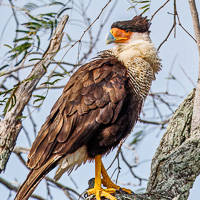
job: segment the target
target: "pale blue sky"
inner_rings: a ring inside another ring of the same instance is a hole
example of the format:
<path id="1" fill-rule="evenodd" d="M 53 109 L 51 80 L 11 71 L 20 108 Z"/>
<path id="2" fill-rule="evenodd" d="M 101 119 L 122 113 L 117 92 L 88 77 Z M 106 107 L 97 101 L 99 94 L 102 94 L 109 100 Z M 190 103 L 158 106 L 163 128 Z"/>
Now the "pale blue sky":
<path id="1" fill-rule="evenodd" d="M 161 49 L 159 55 L 162 60 L 162 71 L 157 75 L 157 79 L 153 84 L 152 88 L 154 92 L 166 90 L 168 72 L 174 64 L 173 74 L 182 84 L 178 84 L 174 81 L 170 81 L 169 90 L 172 94 L 178 94 L 184 97 L 190 92 L 193 87 L 191 83 L 184 74 L 181 68 L 182 66 L 189 77 L 195 82 L 197 78 L 198 61 L 196 44 L 194 42 L 181 28 L 177 26 L 176 35 L 175 39 L 171 36 Z M 151 37 L 156 47 L 160 46 L 159 45 L 166 36 L 173 23 L 173 16 L 167 13 L 173 13 L 173 1 L 171 1 L 153 20 L 151 28 Z M 130 5 L 127 0 L 119 0 L 109 20 L 103 30 L 97 46 L 91 57 L 95 56 L 98 51 L 112 47 L 112 45 L 106 47 L 105 38 L 110 28 L 110 26 L 114 21 L 131 19 L 135 14 L 134 9 L 128 10 L 127 9 Z M 7 21 L 11 14 L 11 10 L 8 5 L 7 1 L 3 0 L 0 7 L 0 17 L 1 21 L 0 28 L 0 33 L 6 23 L 8 22 L 8 24 L 0 44 L 0 58 L 2 61 L 5 57 L 6 48 L 2 46 L 5 43 L 11 43 L 14 35 L 15 25 L 13 19 Z M 157 129 L 148 129 L 146 136 L 142 142 L 138 145 L 137 150 L 140 160 L 151 160 L 155 152 L 163 133 L 157 134 L 159 130 Z M 16 179 L 20 182 L 24 181 L 27 173 L 27 171 L 19 162 L 13 154 L 7 166 L 5 174 L 0 175 L 4 178 L 6 178 L 10 181 L 15 182 Z M 87 181 L 92 177 L 94 177 L 94 163 L 89 163 L 79 168 L 71 174 L 71 175 L 79 186 L 78 191 L 83 192 L 87 187 Z M 44 122 L 52 106 L 63 91 L 51 90 L 40 112 L 33 111 L 33 116 L 38 125 L 38 129 Z M 191 18 L 187 1 L 177 0 L 177 9 L 182 23 L 187 30 L 193 35 L 193 30 Z M 128 182 L 133 183 L 130 187 L 133 191 L 141 187 L 133 187 L 134 184 L 138 184 L 137 180 L 130 176 L 128 169 L 122 165 L 119 182 L 121 184 Z M 88 11 L 88 14 L 92 21 L 95 19 L 107 1 L 93 0 L 91 6 Z M 75 39 L 79 39 L 85 27 L 81 27 L 73 26 L 73 21 L 69 21 L 70 26 L 66 26 L 65 32 L 69 33 Z M 135 173 L 142 177 L 148 178 L 150 171 L 150 161 L 143 164 L 135 170 Z M 200 195 L 199 184 L 200 186 L 200 180 L 198 179 L 195 184 L 190 196 L 189 200 L 198 200 Z M 77 48 L 73 48 L 65 57 L 64 60 L 71 60 L 76 63 L 77 59 Z M 151 10 L 146 13 L 147 16 L 151 16 L 154 11 L 165 1 L 160 1 L 152 0 Z M 29 132 L 32 140 L 34 138 L 33 131 L 31 127 L 31 123 L 26 119 L 22 121 Z M 1 195 L 0 199 L 6 199 L 9 194 L 7 189 L 1 185 L 0 186 Z M 74 187 L 70 179 L 66 174 L 61 179 L 62 182 L 69 186 Z M 28 143 L 24 140 L 24 136 L 21 132 L 17 142 L 17 147 Z M 115 154 L 115 151 L 104 158 L 105 165 L 108 166 Z M 45 183 L 43 182 L 37 187 L 36 192 L 39 194 L 44 194 Z M 52 190 L 56 193 L 52 194 L 58 199 L 66 199 L 62 191 L 58 191 Z M 71 19 L 78 18 L 77 13 L 69 11 L 68 13 Z M 102 19 L 101 17 L 92 29 L 94 33 Z M 133 161 L 134 155 L 130 151 L 128 154 L 130 161 Z M 184 98 L 174 100 L 175 103 L 180 103 Z M 137 125 L 133 132 L 140 129 L 140 125 Z M 106 8 L 103 18 L 107 15 L 108 8 Z M 63 42 L 66 46 L 66 39 L 64 36 Z M 65 50 L 64 48 L 59 55 L 64 54 Z M 61 83 L 66 83 L 68 79 L 64 79 Z M 114 167 L 108 172 L 112 174 Z M 152 116 L 153 114 L 149 112 L 147 115 Z M 197 7 L 200 8 L 200 3 L 198 2 Z M 27 71 L 24 71 L 24 76 L 26 76 Z M 167 112 L 165 108 L 163 108 L 163 112 Z M 114 3 L 115 0 L 113 0 L 110 6 Z M 20 1 L 22 5 L 25 1 Z M 82 52 L 86 49 L 82 48 Z M 145 184 L 141 186 L 145 188 Z M 132 138 L 129 135 L 129 140 Z M 49 43 L 43 42 L 47 45 Z"/>

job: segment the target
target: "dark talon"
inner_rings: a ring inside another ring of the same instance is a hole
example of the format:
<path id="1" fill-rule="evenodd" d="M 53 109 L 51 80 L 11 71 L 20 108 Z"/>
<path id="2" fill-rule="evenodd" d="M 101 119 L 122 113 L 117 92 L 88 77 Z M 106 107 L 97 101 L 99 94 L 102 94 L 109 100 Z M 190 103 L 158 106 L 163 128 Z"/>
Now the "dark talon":
<path id="1" fill-rule="evenodd" d="M 95 178 L 91 178 L 88 182 L 89 189 L 94 188 Z"/>

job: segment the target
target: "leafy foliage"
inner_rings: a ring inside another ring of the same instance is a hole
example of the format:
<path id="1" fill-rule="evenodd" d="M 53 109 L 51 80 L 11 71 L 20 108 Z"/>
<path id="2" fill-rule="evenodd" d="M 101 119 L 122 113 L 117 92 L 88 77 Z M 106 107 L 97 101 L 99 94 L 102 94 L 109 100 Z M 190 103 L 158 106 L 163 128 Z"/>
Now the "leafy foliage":
<path id="1" fill-rule="evenodd" d="M 48 31 L 49 33 L 49 38 L 52 36 L 53 32 L 57 25 L 60 15 L 65 11 L 69 9 L 65 4 L 59 1 L 50 1 L 50 3 L 46 4 L 43 5 L 43 7 L 48 6 L 52 6 L 53 11 L 52 12 L 42 13 L 35 15 L 31 14 L 31 11 L 35 10 L 40 8 L 41 6 L 38 5 L 30 2 L 23 6 L 25 11 L 24 13 L 28 18 L 27 22 L 21 24 L 19 29 L 15 31 L 20 34 L 20 38 L 15 38 L 13 42 L 14 42 L 14 45 L 8 53 L 11 60 L 12 60 L 18 57 L 18 56 L 22 56 L 20 62 L 17 63 L 17 65 L 21 62 L 24 57 L 33 50 L 34 50 L 38 51 L 40 48 L 41 40 L 40 38 L 41 32 L 45 32 Z M 57 11 L 59 6 L 59 12 Z"/>
<path id="2" fill-rule="evenodd" d="M 134 8 L 136 8 L 136 6 L 139 6 L 139 9 L 143 11 L 142 12 L 141 14 L 143 14 L 149 10 L 150 8 L 151 0 L 131 0 L 131 1 L 133 4 L 133 6 L 129 7 L 129 9 Z"/>
<path id="3" fill-rule="evenodd" d="M 44 34 L 48 33 L 49 39 L 50 39 L 58 23 L 59 19 L 63 13 L 70 8 L 64 3 L 60 1 L 48 0 L 48 2 L 42 1 L 38 4 L 29 2 L 23 6 L 22 10 L 19 11 L 24 13 L 23 14 L 27 17 L 25 22 L 20 24 L 16 30 L 16 35 L 13 41 L 13 45 L 4 44 L 8 49 L 8 55 L 9 61 L 14 61 L 17 67 L 24 59 L 27 55 L 31 55 L 29 61 L 40 60 L 42 58 L 36 58 L 33 56 L 36 52 L 38 54 L 41 47 L 41 43 L 42 39 L 41 38 Z M 15 94 L 18 87 L 22 83 L 31 80 L 26 78 L 24 81 L 17 80 L 17 83 L 10 88 L 9 89 L 5 88 L 0 91 L 0 105 L 4 105 L 4 114 L 12 108 L 16 103 L 16 98 Z M 33 104 L 35 104 L 38 102 L 43 102 L 46 96 L 43 96 L 38 94 L 33 96 L 34 97 Z M 51 8 L 49 12 L 39 12 L 39 14 L 32 14 L 36 11 L 42 7 L 46 7 Z M 50 80 L 45 83 L 47 85 L 53 85 L 61 79 L 57 79 L 52 81 Z M 10 66 L 6 64 L 0 67 L 0 71 Z M 0 77 L 4 77 L 4 72 L 0 73 Z M 38 105 L 35 107 L 39 107 L 42 103 Z M 60 73 L 58 77 L 61 77 Z M 44 66 L 44 67 L 46 71 L 46 67 Z"/>
<path id="4" fill-rule="evenodd" d="M 141 129 L 141 131 L 139 131 L 135 133 L 134 133 L 132 141 L 130 143 L 131 146 L 136 145 L 144 138 L 144 133 Z"/>
<path id="5" fill-rule="evenodd" d="M 5 103 L 4 111 L 4 115 L 14 107 L 16 103 L 16 92 L 20 84 L 27 82 L 34 79 L 35 77 L 33 76 L 31 77 L 30 77 L 26 79 L 21 82 L 19 82 L 15 85 L 14 86 L 14 87 L 8 90 L 6 90 L 2 92 L 0 92 L 0 96 L 4 97 L 3 98 L 3 100 L 0 100 L 0 105 L 4 105 L 2 104 Z"/>

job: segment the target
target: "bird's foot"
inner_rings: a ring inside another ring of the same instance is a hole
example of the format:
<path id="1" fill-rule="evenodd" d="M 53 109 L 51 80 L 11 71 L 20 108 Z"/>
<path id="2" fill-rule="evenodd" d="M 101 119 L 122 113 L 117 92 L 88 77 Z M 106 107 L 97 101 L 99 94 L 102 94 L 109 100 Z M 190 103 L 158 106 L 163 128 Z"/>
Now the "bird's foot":
<path id="1" fill-rule="evenodd" d="M 110 189 L 115 190 L 115 191 L 111 193 L 114 193 L 116 190 L 125 192 L 129 194 L 133 194 L 133 192 L 129 189 L 123 188 L 117 185 L 112 182 L 110 181 L 112 180 L 108 180 L 108 181 L 104 179 L 102 181 L 104 186 L 107 187 L 108 192 Z"/>
<path id="2" fill-rule="evenodd" d="M 116 185 L 116 187 L 114 187 L 115 189 L 120 191 L 120 190 L 129 194 L 133 194 L 133 193 L 130 189 L 122 188 L 121 187 Z"/>
<path id="3" fill-rule="evenodd" d="M 87 194 L 90 196 L 91 195 L 95 195 L 97 200 L 101 200 L 101 197 L 105 197 L 106 199 L 113 200 L 117 200 L 115 197 L 110 194 L 115 193 L 116 189 L 112 188 L 105 189 L 101 188 L 94 187 L 94 188 L 87 190 Z"/>
<path id="4" fill-rule="evenodd" d="M 101 181 L 104 186 L 109 189 L 111 188 L 112 189 L 116 191 L 116 190 L 121 191 L 122 191 L 129 194 L 133 194 L 133 193 L 130 189 L 122 188 L 114 183 L 112 181 L 108 175 L 106 170 L 102 162 L 101 165 L 101 170 L 103 178 Z"/>

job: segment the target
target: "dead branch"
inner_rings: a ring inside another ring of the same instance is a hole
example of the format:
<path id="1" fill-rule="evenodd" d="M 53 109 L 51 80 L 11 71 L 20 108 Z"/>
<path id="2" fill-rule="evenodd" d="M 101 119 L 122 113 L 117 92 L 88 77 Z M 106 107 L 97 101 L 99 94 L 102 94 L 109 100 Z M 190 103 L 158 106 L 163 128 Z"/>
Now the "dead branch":
<path id="1" fill-rule="evenodd" d="M 151 172 L 146 193 L 140 194 L 127 194 L 121 191 L 117 191 L 114 195 L 118 200 L 186 200 L 189 194 L 189 190 L 191 189 L 196 178 L 200 173 L 200 127 L 197 129 L 195 129 L 195 134 L 191 132 L 192 111 L 194 103 L 194 97 L 195 91 L 193 91 L 183 102 L 176 111 L 174 115 L 171 119 L 168 126 L 167 130 L 163 137 L 155 155 L 152 161 Z M 87 196 L 86 200 L 90 199 Z"/>
<path id="2" fill-rule="evenodd" d="M 0 177 L 0 183 L 10 190 L 15 192 L 19 191 L 17 190 L 20 188 L 14 185 L 10 182 L 9 182 L 6 180 Z M 38 200 L 45 200 L 45 199 L 38 195 L 33 194 L 31 197 Z"/>
<path id="3" fill-rule="evenodd" d="M 15 93 L 16 98 L 16 102 L 14 106 L 6 113 L 4 119 L 0 123 L 1 130 L 0 131 L 0 172 L 4 170 L 11 153 L 15 145 L 16 140 L 19 133 L 22 127 L 21 121 L 20 117 L 25 107 L 29 101 L 36 86 L 45 73 L 47 68 L 57 53 L 60 47 L 63 35 L 63 31 L 66 23 L 68 19 L 68 16 L 64 16 L 58 25 L 46 51 L 43 55 L 42 59 L 34 65 L 34 67 L 29 75 L 26 80 L 21 83 L 17 89 Z"/>

